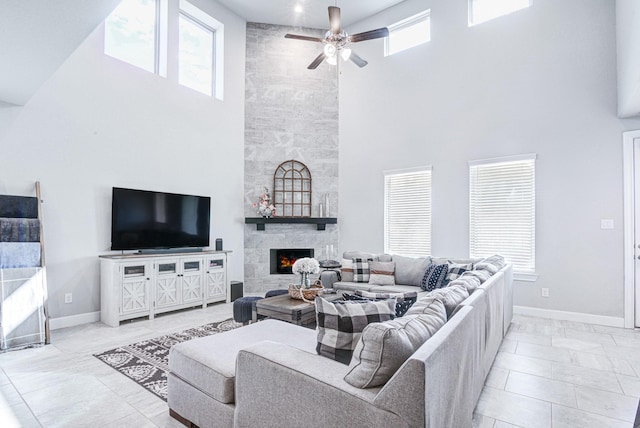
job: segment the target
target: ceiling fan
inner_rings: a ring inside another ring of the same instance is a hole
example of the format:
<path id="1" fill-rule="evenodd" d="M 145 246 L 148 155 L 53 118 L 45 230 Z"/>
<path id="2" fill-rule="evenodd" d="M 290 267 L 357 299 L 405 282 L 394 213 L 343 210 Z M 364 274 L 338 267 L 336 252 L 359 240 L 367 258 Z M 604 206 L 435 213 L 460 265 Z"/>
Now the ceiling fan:
<path id="1" fill-rule="evenodd" d="M 389 30 L 385 27 L 352 35 L 348 35 L 341 27 L 340 8 L 335 6 L 328 6 L 330 29 L 325 34 L 324 38 L 291 34 L 286 34 L 285 38 L 324 43 L 323 51 L 313 60 L 307 68 L 310 69 L 316 69 L 324 60 L 331 65 L 336 65 L 338 54 L 345 61 L 350 60 L 360 67 L 366 66 L 369 63 L 363 59 L 352 51 L 349 44 L 389 36 Z"/>

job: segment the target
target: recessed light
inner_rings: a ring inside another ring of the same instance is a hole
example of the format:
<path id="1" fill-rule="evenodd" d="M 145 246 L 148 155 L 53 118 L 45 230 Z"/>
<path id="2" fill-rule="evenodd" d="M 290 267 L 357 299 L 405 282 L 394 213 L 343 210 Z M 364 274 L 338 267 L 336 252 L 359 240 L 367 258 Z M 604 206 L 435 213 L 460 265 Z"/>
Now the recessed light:
<path id="1" fill-rule="evenodd" d="M 298 4 L 294 7 L 294 11 L 297 13 L 301 13 L 303 12 L 303 8 L 302 7 L 300 4 Z"/>

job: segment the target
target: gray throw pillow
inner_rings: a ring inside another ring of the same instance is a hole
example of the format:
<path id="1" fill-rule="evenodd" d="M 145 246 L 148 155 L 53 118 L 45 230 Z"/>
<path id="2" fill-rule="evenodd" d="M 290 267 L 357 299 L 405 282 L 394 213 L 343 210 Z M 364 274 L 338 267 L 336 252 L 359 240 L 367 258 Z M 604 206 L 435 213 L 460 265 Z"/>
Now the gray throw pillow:
<path id="1" fill-rule="evenodd" d="M 430 265 L 431 261 L 430 257 L 419 258 L 407 257 L 397 255 L 393 255 L 393 260 L 395 263 L 395 284 L 406 285 L 420 286 L 423 275 L 428 266 Z"/>
<path id="2" fill-rule="evenodd" d="M 429 293 L 429 296 L 439 298 L 443 303 L 446 310 L 447 319 L 451 317 L 458 305 L 468 298 L 469 294 L 465 285 L 459 284 L 454 284 L 454 285 L 435 290 Z"/>
<path id="3" fill-rule="evenodd" d="M 390 321 L 370 324 L 365 328 L 353 354 L 349 370 L 343 379 L 348 383 L 359 388 L 368 388 L 385 384 L 411 355 L 441 328 L 447 322 L 446 313 L 443 303 L 437 299 L 432 299 L 421 315 L 407 316 Z"/>

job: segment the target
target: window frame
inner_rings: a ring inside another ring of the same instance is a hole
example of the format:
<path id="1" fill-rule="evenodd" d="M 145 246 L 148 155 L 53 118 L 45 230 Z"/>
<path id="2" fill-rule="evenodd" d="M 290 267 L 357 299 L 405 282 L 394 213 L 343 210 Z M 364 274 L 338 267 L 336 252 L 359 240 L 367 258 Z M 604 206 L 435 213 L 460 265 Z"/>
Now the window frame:
<path id="1" fill-rule="evenodd" d="M 468 26 L 471 27 L 479 25 L 493 20 L 502 17 L 507 16 L 513 13 L 527 9 L 533 5 L 533 0 L 527 0 L 528 4 L 520 8 L 512 10 L 508 12 L 499 14 L 483 20 L 476 22 L 474 19 L 474 3 L 479 0 L 468 0 Z M 484 1 L 505 1 L 503 0 L 481 0 Z"/>
<path id="2" fill-rule="evenodd" d="M 212 52 L 211 65 L 211 77 L 210 94 L 204 93 L 197 89 L 180 82 L 180 54 L 181 50 L 180 43 L 180 35 L 178 38 L 178 54 L 177 58 L 178 70 L 178 84 L 201 93 L 208 96 L 215 97 L 216 87 L 216 30 L 188 13 L 180 9 L 178 13 L 178 26 L 180 26 L 180 18 L 182 18 L 194 25 L 206 31 L 211 33 Z"/>
<path id="3" fill-rule="evenodd" d="M 154 51 L 154 72 L 112 55 L 106 53 L 106 37 L 107 31 L 106 18 L 103 24 L 103 54 L 115 59 L 168 79 L 177 85 L 189 88 L 202 94 L 223 101 L 224 95 L 224 24 L 208 13 L 186 0 L 179 0 L 177 8 L 169 6 L 169 0 L 152 0 L 155 4 Z M 179 66 L 179 21 L 181 16 L 213 33 L 212 78 L 212 93 L 209 95 L 185 85 L 180 84 L 178 72 Z"/>
<path id="4" fill-rule="evenodd" d="M 384 52 L 384 56 L 387 57 L 424 44 L 431 41 L 431 9 L 427 9 L 388 26 L 387 27 L 389 31 L 389 36 L 385 37 Z M 394 32 L 403 30 L 419 24 L 425 21 L 428 22 L 429 29 L 428 38 L 420 43 L 397 50 L 391 52 L 391 36 Z"/>
<path id="5" fill-rule="evenodd" d="M 217 20 L 212 16 L 186 0 L 179 0 L 178 18 L 180 14 L 182 14 L 213 33 L 212 78 L 212 92 L 211 97 L 219 100 L 223 100 L 224 84 L 224 77 L 223 73 L 224 69 L 224 24 Z M 180 63 L 177 63 L 178 68 Z"/>
<path id="6" fill-rule="evenodd" d="M 108 24 L 107 22 L 112 14 L 105 18 L 104 23 L 103 52 L 106 55 L 117 60 L 153 74 L 160 74 L 161 70 L 161 59 L 160 45 L 161 47 L 162 21 L 161 17 L 162 15 L 162 7 L 163 0 L 149 0 L 155 4 L 154 11 L 155 16 L 154 17 L 153 52 L 153 71 L 133 63 L 121 57 L 115 56 L 113 54 L 107 53 L 106 36 Z"/>
<path id="7" fill-rule="evenodd" d="M 384 205 L 383 211 L 384 217 L 383 233 L 384 237 L 384 249 L 385 253 L 402 255 L 412 257 L 423 257 L 431 255 L 432 225 L 432 212 L 433 170 L 432 165 L 418 167 L 394 170 L 383 171 L 384 181 L 383 201 Z M 391 177 L 397 177 L 416 174 L 423 173 L 427 174 L 427 178 L 429 187 L 427 191 L 428 207 L 427 205 L 428 219 L 426 220 L 427 232 L 427 243 L 424 254 L 421 252 L 400 252 L 391 248 L 390 240 L 389 236 L 392 231 L 389 230 L 389 210 L 388 179 Z"/>
<path id="8" fill-rule="evenodd" d="M 503 167 L 512 164 L 526 162 L 531 163 L 531 178 L 530 187 L 526 189 L 531 195 L 527 202 L 531 203 L 531 210 L 528 214 L 531 223 L 527 226 L 531 228 L 531 241 L 527 244 L 530 248 L 527 263 L 531 265 L 531 269 L 520 270 L 514 264 L 514 279 L 525 281 L 536 281 L 538 277 L 536 270 L 536 248 L 535 244 L 536 228 L 536 200 L 535 171 L 537 154 L 529 154 L 470 161 L 468 162 L 469 172 L 469 253 L 470 257 L 482 257 L 492 255 L 490 254 L 479 254 L 474 251 L 474 242 L 478 242 L 477 235 L 474 239 L 475 217 L 479 216 L 474 208 L 478 202 L 473 201 L 476 193 L 473 168 L 479 168 L 495 166 Z M 498 205 L 500 201 L 493 201 L 492 205 Z M 502 254 L 508 262 L 508 254 Z M 498 254 L 502 251 L 496 251 Z"/>

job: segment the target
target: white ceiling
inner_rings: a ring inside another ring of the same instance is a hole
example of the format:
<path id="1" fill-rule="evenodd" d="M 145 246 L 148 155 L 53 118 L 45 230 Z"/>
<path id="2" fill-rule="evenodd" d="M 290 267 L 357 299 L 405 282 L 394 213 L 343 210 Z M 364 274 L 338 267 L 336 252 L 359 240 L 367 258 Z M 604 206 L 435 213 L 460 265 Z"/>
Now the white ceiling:
<path id="1" fill-rule="evenodd" d="M 249 22 L 265 23 L 292 26 L 297 26 L 324 29 L 328 29 L 329 24 L 328 17 L 328 6 L 338 6 L 341 10 L 341 20 L 344 27 L 364 19 L 403 1 L 403 0 L 316 0 L 217 0 Z M 301 5 L 303 13 L 296 13 L 294 9 L 296 5 Z"/>
<path id="2" fill-rule="evenodd" d="M 0 0 L 0 108 L 9 105 L 24 105 L 39 88 L 48 79 L 122 0 Z M 337 1 L 311 0 L 217 0 L 249 22 L 328 29 L 328 6 L 335 5 Z M 404 0 L 344 0 L 336 4 L 341 8 L 343 26 L 347 26 L 379 12 Z M 303 9 L 303 13 L 296 13 L 293 8 L 299 4 Z"/>

